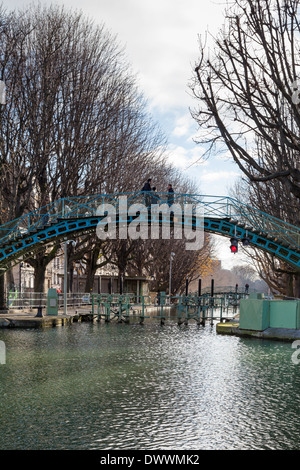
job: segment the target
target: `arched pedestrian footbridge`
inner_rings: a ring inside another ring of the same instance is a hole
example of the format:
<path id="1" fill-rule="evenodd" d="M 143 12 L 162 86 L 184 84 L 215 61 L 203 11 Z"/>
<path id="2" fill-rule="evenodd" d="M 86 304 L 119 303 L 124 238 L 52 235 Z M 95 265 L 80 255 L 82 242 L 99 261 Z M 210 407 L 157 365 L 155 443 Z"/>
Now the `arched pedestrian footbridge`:
<path id="1" fill-rule="evenodd" d="M 96 230 L 98 224 L 107 224 L 107 216 L 109 211 L 103 215 L 102 207 L 114 207 L 118 213 L 115 220 L 118 225 L 122 221 L 127 224 L 134 220 L 136 216 L 119 212 L 121 200 L 124 208 L 124 200 L 127 208 L 134 207 L 138 210 L 139 205 L 149 206 L 150 196 L 147 192 L 129 192 L 67 198 L 63 198 L 0 226 L 0 269 L 2 273 L 15 264 L 31 255 L 45 245 L 58 242 L 68 238 L 79 236 Z M 300 270 L 300 228 L 289 224 L 229 197 L 173 193 L 173 199 L 170 203 L 170 193 L 153 193 L 160 208 L 172 203 L 177 207 L 191 207 L 195 210 L 200 210 L 202 214 L 202 223 L 205 231 L 221 235 L 230 238 L 235 237 L 241 241 L 245 238 L 249 241 L 249 245 L 265 251 L 286 262 L 296 270 Z M 188 221 L 193 227 L 194 219 L 190 217 Z M 160 220 L 168 216 L 163 214 Z"/>

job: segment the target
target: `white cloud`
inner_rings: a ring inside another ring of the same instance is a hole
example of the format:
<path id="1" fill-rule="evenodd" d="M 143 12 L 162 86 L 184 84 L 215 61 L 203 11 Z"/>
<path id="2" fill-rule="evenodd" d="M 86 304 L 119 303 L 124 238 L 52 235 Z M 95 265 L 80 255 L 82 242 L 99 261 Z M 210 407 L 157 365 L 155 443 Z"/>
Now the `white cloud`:
<path id="1" fill-rule="evenodd" d="M 231 180 L 240 176 L 240 175 L 241 174 L 236 171 L 230 171 L 226 170 L 218 171 L 210 171 L 204 170 L 204 172 L 202 172 L 200 176 L 200 180 L 205 181 L 203 182 L 210 183 L 219 181 L 223 181 L 222 182 Z"/>
<path id="2" fill-rule="evenodd" d="M 189 131 L 190 127 L 190 125 L 185 118 L 181 118 L 181 120 L 178 120 L 176 124 L 176 126 L 173 131 L 173 135 L 176 137 L 181 137 L 187 135 Z"/>
<path id="3" fill-rule="evenodd" d="M 179 138 L 185 137 L 187 143 L 194 143 L 193 139 L 197 125 L 196 124 L 190 113 L 186 113 L 186 114 L 181 115 L 175 119 L 174 126 L 175 126 L 172 132 L 172 136 Z"/>
<path id="4" fill-rule="evenodd" d="M 175 166 L 180 169 L 184 170 L 193 165 L 194 168 L 199 167 L 203 167 L 209 164 L 204 159 L 203 161 L 202 156 L 204 152 L 204 149 L 200 147 L 192 148 L 190 149 L 179 145 L 169 144 L 169 153 L 168 157 L 170 162 Z"/>
<path id="5" fill-rule="evenodd" d="M 87 0 L 83 3 L 79 0 L 56 0 L 56 3 L 70 7 L 80 9 L 89 16 L 93 17 L 96 23 L 105 23 L 106 27 L 116 34 L 120 43 L 126 47 L 126 53 L 131 64 L 138 74 L 141 87 L 153 106 L 165 111 L 171 107 L 187 107 L 192 103 L 187 91 L 187 85 L 192 75 L 194 66 L 199 57 L 198 38 L 199 33 L 203 35 L 208 28 L 214 31 L 223 23 L 222 6 L 211 0 L 189 0 L 188 4 L 182 0 Z M 32 0 L 10 0 L 8 7 L 17 3 L 21 5 Z"/>
<path id="6" fill-rule="evenodd" d="M 212 0 L 191 0 L 187 2 L 183 0 L 84 0 L 53 0 L 53 3 L 69 8 L 81 10 L 84 14 L 93 19 L 96 24 L 105 24 L 106 28 L 116 35 L 120 45 L 125 47 L 125 52 L 132 67 L 137 73 L 140 86 L 148 99 L 151 106 L 166 112 L 172 108 L 185 108 L 185 113 L 192 104 L 192 99 L 189 94 L 188 84 L 193 74 L 194 64 L 198 61 L 199 55 L 198 37 L 205 34 L 208 29 L 215 34 L 223 22 L 223 11 L 224 5 Z M 3 5 L 9 9 L 17 7 L 27 7 L 33 0 L 3 0 Z M 48 0 L 40 0 L 41 3 L 50 4 Z"/>

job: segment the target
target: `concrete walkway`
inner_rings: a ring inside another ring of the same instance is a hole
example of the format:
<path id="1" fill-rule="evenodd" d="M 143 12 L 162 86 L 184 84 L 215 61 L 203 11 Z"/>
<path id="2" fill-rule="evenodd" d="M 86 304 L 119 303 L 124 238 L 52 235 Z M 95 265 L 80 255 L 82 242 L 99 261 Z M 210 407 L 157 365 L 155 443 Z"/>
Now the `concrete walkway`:
<path id="1" fill-rule="evenodd" d="M 78 320 L 80 311 L 80 309 L 72 310 L 68 311 L 68 315 L 64 315 L 63 310 L 59 310 L 57 315 L 47 315 L 44 308 L 42 312 L 42 316 L 38 316 L 37 308 L 31 311 L 21 310 L 13 311 L 9 311 L 5 313 L 0 313 L 0 328 L 39 328 L 52 327 L 71 324 L 74 321 Z M 88 309 L 85 309 L 83 313 L 89 313 Z"/>

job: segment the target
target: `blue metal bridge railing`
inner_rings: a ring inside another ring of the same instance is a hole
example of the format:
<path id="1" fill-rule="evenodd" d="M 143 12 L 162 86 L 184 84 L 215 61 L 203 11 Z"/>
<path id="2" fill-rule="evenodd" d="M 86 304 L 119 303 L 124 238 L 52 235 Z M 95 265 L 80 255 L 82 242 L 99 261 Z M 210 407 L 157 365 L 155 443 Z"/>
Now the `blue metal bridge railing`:
<path id="1" fill-rule="evenodd" d="M 205 231 L 218 234 L 229 238 L 234 237 L 242 241 L 246 239 L 251 246 L 269 253 L 279 259 L 283 260 L 295 269 L 300 271 L 300 228 L 253 208 L 230 197 L 225 197 L 189 194 L 171 194 L 164 192 L 157 193 L 137 192 L 122 193 L 63 198 L 26 214 L 21 217 L 0 226 L 0 275 L 23 259 L 38 251 L 43 250 L 45 245 L 56 243 L 71 236 L 95 231 L 99 223 L 103 227 L 107 223 L 105 215 L 118 214 L 117 223 L 126 225 L 136 218 L 135 209 L 130 216 L 128 210 L 133 208 L 143 212 L 143 223 L 148 226 L 150 220 L 148 211 L 150 198 L 156 197 L 156 210 L 153 214 L 151 209 L 151 222 L 157 223 L 160 219 L 158 212 L 162 212 L 162 207 L 170 206 L 172 196 L 172 206 L 168 207 L 169 213 L 162 214 L 162 220 L 167 221 L 171 211 L 174 215 L 173 220 L 174 228 L 187 223 L 194 228 L 201 226 Z M 201 216 L 196 218 L 190 216 L 186 217 L 186 207 L 188 203 L 188 211 Z M 127 212 L 124 218 L 122 211 Z M 142 203 L 144 208 L 140 209 Z"/>
<path id="2" fill-rule="evenodd" d="M 296 249 L 300 247 L 300 228 L 253 208 L 230 197 L 191 194 L 173 193 L 174 204 L 192 204 L 194 208 L 200 208 L 204 218 L 215 219 L 225 219 L 252 231 L 263 232 L 267 236 L 278 241 L 283 242 Z M 8 222 L 0 226 L 0 246 L 36 229 L 37 230 L 50 223 L 60 219 L 73 219 L 96 216 L 98 208 L 108 203 L 118 209 L 121 196 L 126 197 L 128 206 L 136 203 L 147 205 L 148 192 L 129 192 L 127 193 L 120 193 L 64 198 L 60 199 L 26 214 L 19 218 Z M 155 192 L 154 195 L 159 205 L 168 202 L 169 192 Z"/>

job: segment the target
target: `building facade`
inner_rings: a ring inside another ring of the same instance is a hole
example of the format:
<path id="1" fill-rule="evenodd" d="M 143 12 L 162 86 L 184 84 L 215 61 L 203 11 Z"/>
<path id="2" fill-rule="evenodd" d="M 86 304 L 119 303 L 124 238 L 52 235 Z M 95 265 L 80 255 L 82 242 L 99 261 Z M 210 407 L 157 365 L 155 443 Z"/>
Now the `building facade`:
<path id="1" fill-rule="evenodd" d="M 96 271 L 92 293 L 129 293 L 138 296 L 149 295 L 149 283 L 151 279 L 145 276 L 127 276 L 121 281 L 114 266 L 106 265 L 105 269 L 101 268 Z M 34 292 L 34 269 L 25 261 L 13 267 L 11 274 L 6 277 L 7 292 L 12 292 L 27 293 Z M 65 269 L 63 256 L 56 256 L 48 265 L 45 272 L 44 293 L 50 288 L 55 288 L 59 292 L 64 292 L 64 273 Z M 75 267 L 73 271 L 73 280 L 71 289 L 73 293 L 85 293 L 86 277 L 84 267 L 79 263 L 75 263 Z"/>

